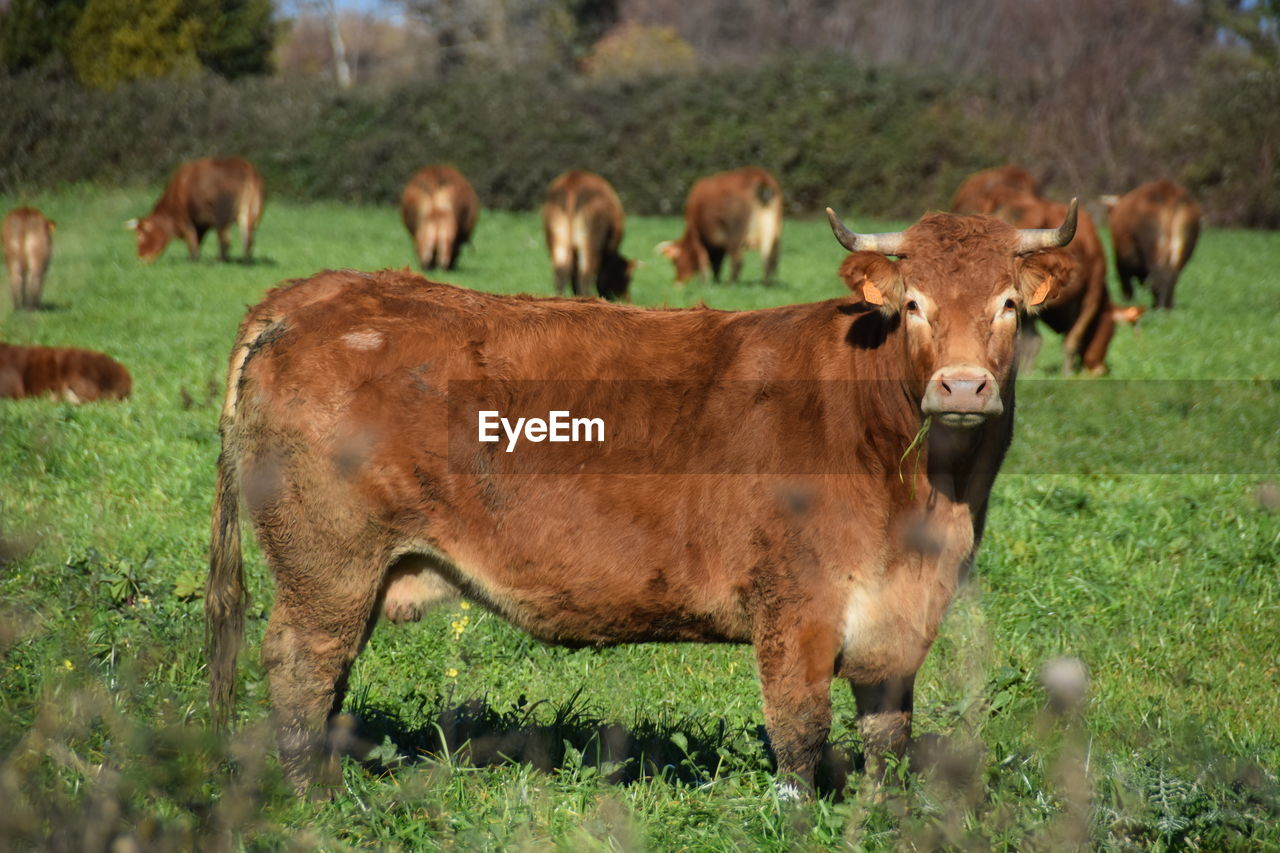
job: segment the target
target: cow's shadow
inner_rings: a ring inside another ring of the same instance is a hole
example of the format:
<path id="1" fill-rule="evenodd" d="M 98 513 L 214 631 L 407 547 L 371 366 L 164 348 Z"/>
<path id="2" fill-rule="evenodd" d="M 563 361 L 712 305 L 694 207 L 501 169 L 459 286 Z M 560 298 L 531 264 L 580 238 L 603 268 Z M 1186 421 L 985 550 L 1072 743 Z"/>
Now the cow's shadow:
<path id="1" fill-rule="evenodd" d="M 408 725 L 397 712 L 369 704 L 367 695 L 353 696 L 354 729 L 342 749 L 375 774 L 430 759 L 478 767 L 523 764 L 543 772 L 590 768 L 610 783 L 622 785 L 657 778 L 692 786 L 708 784 L 726 771 L 759 770 L 775 772 L 775 760 L 763 726 L 745 731 L 732 729 L 723 717 L 663 723 L 639 718 L 631 727 L 604 721 L 582 705 L 577 693 L 560 709 L 521 699 L 506 709 L 496 708 L 480 697 L 457 703 L 448 699 L 426 724 Z M 862 770 L 863 758 L 845 744 L 828 743 L 819 764 L 816 784 L 819 794 L 841 797 L 851 774 Z"/>

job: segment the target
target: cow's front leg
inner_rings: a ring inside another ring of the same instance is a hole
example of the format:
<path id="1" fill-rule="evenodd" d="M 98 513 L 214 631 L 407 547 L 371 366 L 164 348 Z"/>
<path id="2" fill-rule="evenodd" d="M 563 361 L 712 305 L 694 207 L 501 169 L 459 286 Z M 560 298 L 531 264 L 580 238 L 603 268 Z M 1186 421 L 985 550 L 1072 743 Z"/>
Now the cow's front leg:
<path id="1" fill-rule="evenodd" d="M 883 777 L 886 767 L 884 756 L 889 753 L 900 759 L 904 755 L 910 742 L 913 704 L 914 678 L 914 674 L 906 677 L 891 678 L 877 684 L 863 684 L 850 680 L 857 707 L 857 722 L 863 745 L 868 775 L 877 780 Z"/>
<path id="2" fill-rule="evenodd" d="M 833 677 L 838 646 L 837 632 L 831 627 L 795 624 L 787 628 L 773 626 L 766 635 L 758 638 L 755 646 L 763 693 L 765 725 L 776 757 L 779 784 L 807 796 L 812 792 L 815 768 L 829 732 L 832 715 L 830 684 Z"/>

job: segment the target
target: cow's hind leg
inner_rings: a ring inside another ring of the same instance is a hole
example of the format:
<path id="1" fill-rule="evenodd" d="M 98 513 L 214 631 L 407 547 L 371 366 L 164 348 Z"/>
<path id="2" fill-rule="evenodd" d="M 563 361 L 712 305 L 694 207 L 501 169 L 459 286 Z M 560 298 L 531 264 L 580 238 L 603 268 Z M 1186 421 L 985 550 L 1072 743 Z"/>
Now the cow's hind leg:
<path id="1" fill-rule="evenodd" d="M 26 276 L 23 263 L 20 259 L 15 257 L 10 259 L 8 265 L 12 301 L 14 309 L 18 310 L 24 307 L 24 303 L 26 288 L 25 282 Z"/>
<path id="2" fill-rule="evenodd" d="M 914 675 L 904 678 L 892 678 L 876 684 L 862 684 L 850 681 L 857 706 L 857 723 L 863 746 L 868 774 L 877 780 L 883 776 L 886 768 L 884 757 L 888 753 L 901 759 L 910 743 L 913 707 Z"/>
<path id="3" fill-rule="evenodd" d="M 230 241 L 229 226 L 225 225 L 217 228 L 217 234 L 219 245 L 219 257 L 222 262 L 229 262 Z"/>
<path id="4" fill-rule="evenodd" d="M 374 624 L 373 614 L 385 565 L 372 553 L 334 547 L 321 531 L 306 531 L 317 535 L 299 535 L 290 543 L 264 543 L 276 578 L 277 594 L 263 642 L 262 655 L 276 721 L 281 765 L 287 778 L 299 793 L 305 793 L 313 783 L 333 787 L 340 782 L 339 756 L 328 736 L 328 724 L 341 708 L 352 663 Z"/>

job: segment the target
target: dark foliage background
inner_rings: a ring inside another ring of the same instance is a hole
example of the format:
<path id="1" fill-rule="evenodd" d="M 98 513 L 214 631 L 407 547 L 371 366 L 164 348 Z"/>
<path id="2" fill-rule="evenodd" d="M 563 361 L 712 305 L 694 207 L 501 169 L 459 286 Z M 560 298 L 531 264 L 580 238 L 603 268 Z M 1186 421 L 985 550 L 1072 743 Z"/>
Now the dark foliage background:
<path id="1" fill-rule="evenodd" d="M 629 210 L 638 213 L 678 213 L 691 180 L 712 170 L 759 163 L 781 176 L 791 213 L 815 213 L 830 204 L 857 214 L 910 217 L 929 207 L 945 207 L 958 180 L 973 170 L 1005 161 L 1021 161 L 1050 178 L 1050 192 L 1062 196 L 1126 190 L 1113 176 L 1172 175 L 1191 184 L 1216 224 L 1280 226 L 1280 183 L 1274 158 L 1280 136 L 1280 72 L 1222 65 L 1187 96 L 1170 100 L 1149 119 L 1158 130 L 1150 145 L 1102 158 L 1090 152 L 1090 137 L 1082 131 L 1076 144 L 1045 151 L 1040 130 L 980 82 L 962 84 L 938 74 L 877 69 L 831 58 L 764 62 L 696 74 L 613 80 L 551 74 L 537 76 L 475 71 L 383 89 L 340 92 L 311 79 L 252 78 L 231 82 L 215 76 L 139 81 L 106 92 L 83 89 L 71 82 L 28 75 L 0 79 L 7 117 L 0 125 L 0 192 L 15 193 L 84 180 L 109 184 L 160 184 L 183 159 L 209 154 L 246 155 L 265 173 L 270 192 L 291 197 L 390 203 L 413 170 L 430 161 L 452 161 L 471 178 L 487 207 L 525 210 L 539 204 L 546 185 L 559 172 L 572 167 L 599 170 L 616 184 Z"/>

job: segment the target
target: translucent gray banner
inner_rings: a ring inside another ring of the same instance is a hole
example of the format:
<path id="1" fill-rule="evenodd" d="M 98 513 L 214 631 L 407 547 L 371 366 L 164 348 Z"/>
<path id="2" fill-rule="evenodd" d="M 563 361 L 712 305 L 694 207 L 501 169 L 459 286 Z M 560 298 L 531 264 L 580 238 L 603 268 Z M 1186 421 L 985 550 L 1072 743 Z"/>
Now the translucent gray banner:
<path id="1" fill-rule="evenodd" d="M 860 474 L 878 476 L 915 462 L 919 390 L 897 381 L 668 381 L 662 380 L 558 381 L 452 381 L 448 388 L 449 471 L 457 474 L 731 474 L 782 475 Z M 1018 381 L 1014 439 L 1001 471 L 1020 474 L 1251 474 L 1280 476 L 1280 380 L 1130 381 L 1079 379 Z M 979 465 L 998 464 L 997 454 L 984 453 L 976 460 Z"/>

